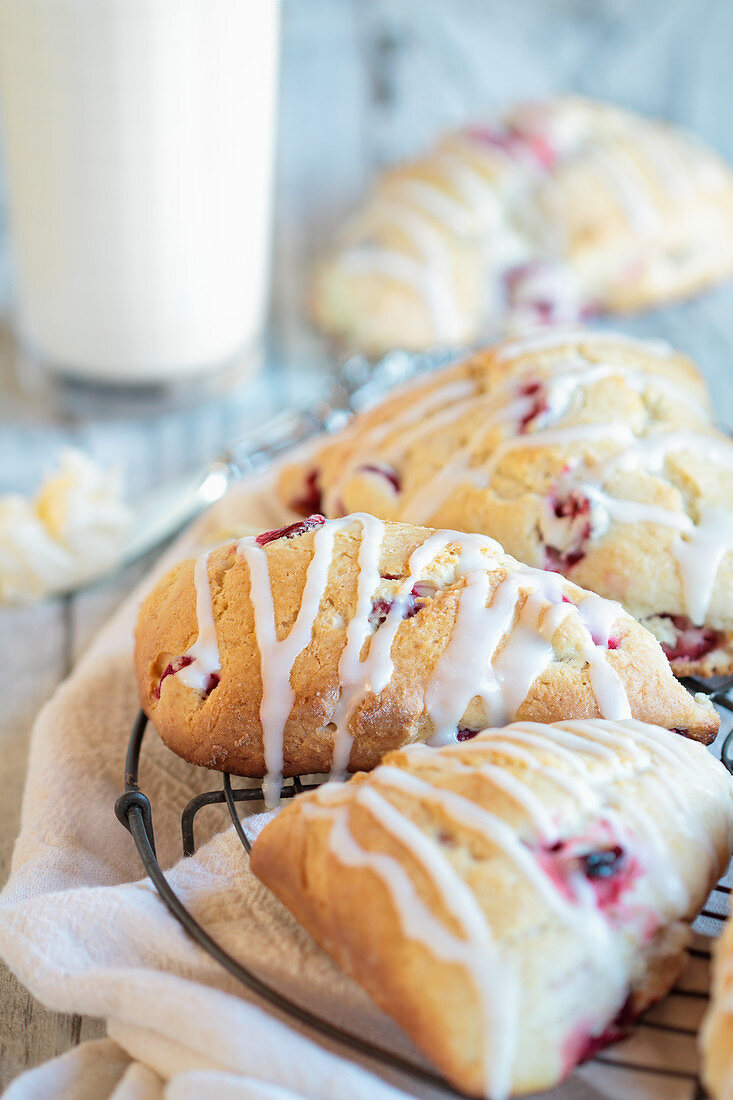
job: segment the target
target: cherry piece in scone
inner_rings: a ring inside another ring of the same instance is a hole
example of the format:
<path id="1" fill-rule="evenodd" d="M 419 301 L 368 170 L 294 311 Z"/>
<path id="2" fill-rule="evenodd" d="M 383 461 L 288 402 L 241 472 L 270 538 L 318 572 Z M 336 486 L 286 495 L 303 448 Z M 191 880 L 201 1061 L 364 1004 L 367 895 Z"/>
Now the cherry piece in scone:
<path id="1" fill-rule="evenodd" d="M 386 619 L 394 602 L 383 598 L 377 598 L 372 600 L 372 609 L 369 618 L 369 623 L 373 630 L 380 626 Z"/>
<path id="2" fill-rule="evenodd" d="M 188 655 L 183 655 L 174 658 L 168 663 L 161 676 L 157 686 L 154 691 L 154 697 L 160 700 L 162 684 L 167 677 L 175 675 L 183 669 L 193 663 L 194 658 Z"/>
<path id="3" fill-rule="evenodd" d="M 221 681 L 221 676 L 215 672 L 209 675 L 206 686 L 204 690 L 203 697 L 207 699 Z"/>
<path id="4" fill-rule="evenodd" d="M 469 137 L 482 144 L 499 149 L 513 159 L 535 162 L 536 166 L 546 171 L 554 165 L 556 158 L 556 151 L 546 137 L 536 132 L 522 131 L 518 129 L 487 125 L 477 125 L 468 130 Z"/>
<path id="5" fill-rule="evenodd" d="M 163 682 L 168 676 L 174 676 L 185 668 L 189 666 L 193 663 L 194 659 L 191 655 L 186 654 L 172 659 L 166 667 L 154 691 L 154 698 L 159 699 L 161 695 L 161 690 Z M 202 698 L 206 699 L 219 684 L 221 680 L 220 673 L 214 672 L 209 674 L 205 687 L 202 693 Z"/>
<path id="6" fill-rule="evenodd" d="M 458 727 L 456 735 L 457 741 L 464 742 L 473 739 L 477 735 L 479 731 L 466 728 L 467 727 Z"/>
<path id="7" fill-rule="evenodd" d="M 269 543 L 278 539 L 283 538 L 289 539 L 300 535 L 309 530 L 317 528 L 326 522 L 325 517 L 320 514 L 313 514 L 302 520 L 282 528 L 265 532 L 257 536 L 255 540 L 258 546 L 263 547 Z"/>
<path id="8" fill-rule="evenodd" d="M 561 893 L 569 900 L 577 900 L 577 876 L 581 875 L 592 888 L 597 906 L 602 910 L 615 910 L 625 893 L 638 877 L 639 867 L 623 845 L 617 842 L 609 831 L 607 840 L 605 835 L 588 838 L 581 837 L 558 841 L 551 845 L 547 845 L 537 851 L 536 856 L 540 865 Z"/>
<path id="9" fill-rule="evenodd" d="M 564 574 L 578 564 L 586 555 L 587 543 L 592 534 L 591 501 L 576 489 L 564 496 L 560 497 L 552 495 L 548 498 L 548 504 L 556 519 L 566 521 L 568 539 L 562 547 L 546 545 L 544 569 Z"/>
<path id="10" fill-rule="evenodd" d="M 720 634 L 712 628 L 704 626 L 695 626 L 686 616 L 674 615 L 663 615 L 659 617 L 668 619 L 675 631 L 675 639 L 673 643 L 661 642 L 662 648 L 669 661 L 678 660 L 696 661 L 701 659 L 721 644 Z"/>
<path id="11" fill-rule="evenodd" d="M 415 583 L 409 595 L 401 600 L 402 608 L 401 618 L 405 620 L 411 618 L 420 612 L 428 600 L 432 598 L 436 591 L 436 586 L 430 582 L 420 581 Z M 394 603 L 393 599 L 378 597 L 372 600 L 372 609 L 369 619 L 370 624 L 374 630 L 385 621 Z"/>
<path id="12" fill-rule="evenodd" d="M 543 382 L 537 380 L 524 383 L 519 390 L 519 395 L 530 399 L 528 403 L 528 408 L 519 420 L 518 429 L 523 434 L 528 431 L 529 427 L 544 413 L 549 410 L 549 403 L 547 390 Z"/>

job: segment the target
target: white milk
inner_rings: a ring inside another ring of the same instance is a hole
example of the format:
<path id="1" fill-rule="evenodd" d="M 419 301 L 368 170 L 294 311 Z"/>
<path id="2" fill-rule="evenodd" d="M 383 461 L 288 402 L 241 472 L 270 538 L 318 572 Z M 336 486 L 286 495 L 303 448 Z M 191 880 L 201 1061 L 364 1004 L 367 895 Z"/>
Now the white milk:
<path id="1" fill-rule="evenodd" d="M 279 24 L 279 0 L 0 0 L 0 105 L 13 239 L 20 335 L 28 348 L 50 368 L 84 379 L 105 382 L 173 382 L 220 367 L 259 342 L 266 296 Z"/>

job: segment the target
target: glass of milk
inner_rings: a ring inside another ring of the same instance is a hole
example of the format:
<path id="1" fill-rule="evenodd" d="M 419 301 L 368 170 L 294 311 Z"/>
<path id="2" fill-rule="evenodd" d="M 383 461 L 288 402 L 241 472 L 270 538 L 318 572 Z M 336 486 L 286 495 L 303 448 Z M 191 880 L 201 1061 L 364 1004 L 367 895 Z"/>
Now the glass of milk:
<path id="1" fill-rule="evenodd" d="M 8 196 L 19 338 L 27 353 L 57 376 L 114 386 L 171 385 L 224 371 L 231 364 L 255 360 L 261 338 L 269 278 L 268 258 L 279 34 L 279 0 L 0 0 L 0 123 Z"/>

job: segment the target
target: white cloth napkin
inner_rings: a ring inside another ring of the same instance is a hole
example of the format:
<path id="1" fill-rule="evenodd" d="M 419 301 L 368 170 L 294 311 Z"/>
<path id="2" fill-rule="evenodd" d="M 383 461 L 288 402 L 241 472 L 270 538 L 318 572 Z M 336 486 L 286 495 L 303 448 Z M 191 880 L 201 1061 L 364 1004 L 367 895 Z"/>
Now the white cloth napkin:
<path id="1" fill-rule="evenodd" d="M 253 998 L 185 934 L 144 877 L 132 839 L 115 818 L 113 805 L 122 788 L 125 750 L 138 705 L 131 663 L 133 622 L 142 592 L 137 592 L 119 611 L 36 719 L 31 741 L 29 770 L 11 876 L 0 898 L 0 953 L 20 980 L 50 1009 L 105 1017 L 110 1038 L 84 1045 L 18 1078 L 6 1093 L 8 1100 L 109 1100 L 185 1100 L 213 1096 L 225 1100 L 403 1100 L 406 1095 L 432 1100 L 446 1093 L 370 1063 L 315 1037 Z M 181 859 L 180 811 L 193 794 L 221 784 L 218 775 L 188 765 L 172 754 L 149 728 L 143 746 L 140 783 L 152 802 L 158 857 L 183 902 L 219 943 L 267 982 L 346 1027 L 420 1061 L 408 1040 L 309 938 L 286 911 L 250 873 L 247 858 L 221 806 L 203 808 L 196 818 L 197 854 Z M 564 1100 L 589 1100 L 594 1097 L 682 1100 L 693 1093 L 689 1081 L 652 1077 L 592 1064 L 578 1072 L 552 1096 Z M 212 531 L 243 522 L 265 530 L 285 520 L 274 503 L 268 477 L 239 487 L 178 542 L 155 573 L 211 537 Z M 660 1049 L 657 1060 L 664 1066 L 671 1055 Z"/>

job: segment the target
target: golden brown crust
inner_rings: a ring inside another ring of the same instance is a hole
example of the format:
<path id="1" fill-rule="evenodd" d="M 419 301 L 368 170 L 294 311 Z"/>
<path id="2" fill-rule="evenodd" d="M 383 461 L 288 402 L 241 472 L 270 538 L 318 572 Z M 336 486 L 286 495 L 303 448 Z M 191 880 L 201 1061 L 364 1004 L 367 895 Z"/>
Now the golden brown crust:
<path id="1" fill-rule="evenodd" d="M 213 551 L 208 560 L 208 575 L 221 668 L 215 688 L 207 695 L 188 686 L 179 674 L 165 674 L 172 660 L 186 654 L 198 637 L 194 565 L 189 559 L 175 567 L 141 606 L 136 637 L 136 667 L 142 705 L 169 747 L 193 763 L 254 777 L 266 774 L 260 711 L 262 700 L 261 660 L 253 615 L 248 561 L 234 543 Z M 694 738 L 710 742 L 719 726 L 713 706 L 698 704 L 674 679 L 656 641 L 637 622 L 601 603 L 588 613 L 603 620 L 617 648 L 591 647 L 593 659 L 603 662 L 595 672 L 589 664 L 590 635 L 570 608 L 587 597 L 577 586 L 518 565 L 486 541 L 480 555 L 486 572 L 489 605 L 503 582 L 518 583 L 518 596 L 510 634 L 501 635 L 494 661 L 511 639 L 533 630 L 531 589 L 549 584 L 550 597 L 540 596 L 541 616 L 569 612 L 550 633 L 549 662 L 507 717 L 546 721 L 569 717 L 596 717 L 600 713 L 597 695 L 606 663 L 617 676 L 635 717 L 683 730 Z M 444 546 L 420 575 L 431 579 L 426 595 L 408 603 L 390 648 L 394 668 L 382 690 L 368 691 L 368 675 L 346 722 L 352 741 L 349 769 L 372 769 L 390 749 L 432 737 L 437 727 L 426 703 L 426 687 L 439 678 L 435 668 L 448 650 L 461 644 L 455 620 L 467 595 L 468 576 L 460 575 L 461 536 L 447 533 Z M 282 735 L 284 775 L 329 771 L 332 764 L 335 712 L 340 698 L 340 665 L 349 626 L 355 616 L 363 524 L 358 518 L 335 525 L 333 556 L 308 645 L 294 658 L 289 683 L 295 695 Z M 313 561 L 317 530 L 278 539 L 264 547 L 279 638 L 285 638 L 302 608 L 307 572 Z M 378 612 L 361 654 L 365 659 L 384 624 L 385 613 L 408 576 L 410 556 L 431 536 L 428 530 L 389 522 L 383 528 L 377 588 L 370 595 Z M 457 720 L 471 729 L 483 728 L 492 713 L 479 697 L 484 669 L 468 682 L 466 710 Z M 275 697 L 288 690 L 287 665 L 275 685 Z"/>
<path id="2" fill-rule="evenodd" d="M 583 329 L 508 340 L 400 389 L 360 417 L 314 455 L 308 473 L 317 480 L 326 514 L 363 510 L 385 518 L 490 534 L 522 562 L 564 572 L 580 585 L 621 603 L 662 641 L 678 675 L 725 675 L 733 672 L 733 555 L 725 552 L 733 542 L 733 444 L 714 426 L 707 390 L 698 370 L 687 357 L 656 345 Z M 693 587 L 715 567 L 703 551 L 719 528 L 724 552 L 700 619 Z M 303 467 L 285 468 L 278 487 L 283 501 L 294 502 L 302 492 Z"/>
<path id="3" fill-rule="evenodd" d="M 674 982 L 684 958 L 684 923 L 692 919 L 730 856 L 733 823 L 731 781 L 724 769 L 698 746 L 639 725 L 588 722 L 551 727 L 511 726 L 437 752 L 410 750 L 393 753 L 369 776 L 359 775 L 340 789 L 328 788 L 298 798 L 262 831 L 252 850 L 251 867 L 324 948 L 390 1014 L 453 1083 L 473 1095 L 486 1095 L 485 1064 L 509 1062 L 511 1093 L 551 1087 L 581 1059 L 590 1039 L 606 1031 L 626 1000 L 636 1013 L 664 994 Z M 587 853 L 620 850 L 619 861 L 602 886 L 587 877 L 595 897 L 585 914 L 573 874 L 593 875 Z M 664 842 L 651 853 L 643 816 L 653 819 Z M 558 832 L 543 836 L 532 808 L 539 804 Z M 662 767 L 667 785 L 685 796 L 674 801 L 652 777 Z M 665 877 L 685 884 L 678 895 L 659 893 Z M 703 830 L 713 840 L 713 857 L 694 840 Z M 604 818 L 609 803 L 618 811 L 618 835 Z M 491 933 L 486 940 L 477 926 L 476 903 Z M 586 801 L 573 793 L 577 785 L 602 796 Z M 486 1025 L 486 990 L 497 1015 Z M 598 917 L 608 931 L 590 931 Z M 600 757 L 588 741 L 605 746 Z"/>

